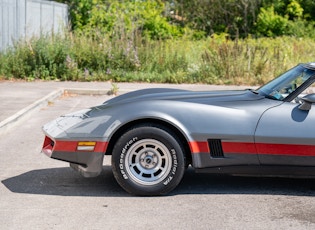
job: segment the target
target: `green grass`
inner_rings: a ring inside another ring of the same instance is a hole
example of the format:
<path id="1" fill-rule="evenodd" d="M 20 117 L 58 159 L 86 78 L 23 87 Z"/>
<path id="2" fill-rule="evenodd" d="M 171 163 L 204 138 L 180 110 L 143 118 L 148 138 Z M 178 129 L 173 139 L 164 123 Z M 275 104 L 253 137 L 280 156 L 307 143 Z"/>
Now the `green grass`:
<path id="1" fill-rule="evenodd" d="M 133 82 L 184 83 L 228 84 L 239 85 L 260 85 L 270 80 L 284 71 L 299 63 L 315 61 L 313 53 L 315 43 L 313 39 L 287 37 L 233 40 L 228 40 L 221 36 L 217 36 L 199 41 L 193 41 L 183 38 L 179 40 L 165 40 L 159 41 L 147 40 L 136 35 L 124 36 L 114 39 L 107 37 L 96 37 L 91 38 L 70 33 L 65 36 L 44 36 L 40 38 L 34 38 L 27 42 L 19 42 L 12 48 L 0 53 L 0 76 L 5 79 L 14 78 L 28 80 L 42 79 L 47 80 L 96 81 Z"/>

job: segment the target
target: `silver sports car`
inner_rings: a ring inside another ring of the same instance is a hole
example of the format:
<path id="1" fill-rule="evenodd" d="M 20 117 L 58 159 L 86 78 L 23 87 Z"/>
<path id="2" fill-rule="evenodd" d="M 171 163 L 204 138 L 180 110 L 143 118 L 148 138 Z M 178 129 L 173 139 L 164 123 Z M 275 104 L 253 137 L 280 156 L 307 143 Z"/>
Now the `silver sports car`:
<path id="1" fill-rule="evenodd" d="M 315 106 L 315 94 L 312 87 L 315 80 L 315 62 L 298 65 L 267 84 L 256 90 L 201 92 L 171 89 L 149 89 L 136 91 L 119 96 L 105 102 L 101 105 L 71 114 L 64 115 L 43 126 L 45 137 L 42 152 L 52 158 L 68 162 L 70 166 L 86 177 L 98 176 L 102 170 L 104 155 L 112 155 L 112 171 L 119 185 L 128 192 L 135 195 L 159 195 L 168 193 L 180 183 L 186 168 L 190 165 L 198 172 L 218 173 L 244 175 L 295 176 L 315 176 Z"/>

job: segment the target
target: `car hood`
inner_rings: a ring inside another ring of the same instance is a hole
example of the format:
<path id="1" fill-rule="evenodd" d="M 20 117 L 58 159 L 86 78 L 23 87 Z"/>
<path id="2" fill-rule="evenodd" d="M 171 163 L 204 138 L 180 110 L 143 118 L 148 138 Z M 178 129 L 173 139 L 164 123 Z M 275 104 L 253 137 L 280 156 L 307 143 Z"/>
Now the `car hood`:
<path id="1" fill-rule="evenodd" d="M 175 89 L 166 89 L 148 89 L 130 92 L 111 99 L 107 101 L 103 104 L 86 110 L 64 115 L 43 127 L 44 132 L 51 137 L 65 138 L 69 137 L 74 138 L 84 138 L 89 137 L 101 138 L 110 136 L 110 132 L 115 129 L 123 123 L 142 117 L 163 117 L 168 120 L 171 117 L 181 119 L 195 119 L 196 117 L 211 116 L 211 114 L 216 118 L 228 114 L 235 114 L 237 111 L 246 116 L 245 109 L 257 105 L 256 101 L 266 98 L 258 94 L 249 90 L 231 91 L 191 91 Z M 254 111 L 258 118 L 262 111 L 271 106 L 269 103 L 276 103 L 276 101 L 268 99 L 265 103 L 259 103 L 259 108 Z M 181 112 L 191 110 L 195 112 L 189 114 Z M 191 129 L 198 129 L 198 127 L 191 127 Z"/>
<path id="2" fill-rule="evenodd" d="M 240 90 L 218 91 L 192 91 L 176 89 L 158 88 L 153 89 L 148 89 L 140 90 L 128 93 L 122 95 L 109 100 L 105 102 L 102 106 L 106 106 L 105 107 L 123 103 L 130 103 L 142 101 L 155 100 L 167 100 L 189 102 L 205 104 L 210 104 L 214 105 L 218 103 L 225 102 L 246 101 L 259 100 L 265 98 L 249 90 Z"/>

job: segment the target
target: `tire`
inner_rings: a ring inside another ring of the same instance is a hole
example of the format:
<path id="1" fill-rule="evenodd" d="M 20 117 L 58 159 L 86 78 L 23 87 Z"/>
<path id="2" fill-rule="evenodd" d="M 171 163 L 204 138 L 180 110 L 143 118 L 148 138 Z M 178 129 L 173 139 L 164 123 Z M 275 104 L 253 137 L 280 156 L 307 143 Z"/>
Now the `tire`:
<path id="1" fill-rule="evenodd" d="M 183 148 L 175 135 L 168 129 L 150 124 L 143 125 L 134 127 L 121 136 L 114 147 L 112 157 L 112 168 L 114 176 L 120 186 L 126 191 L 134 195 L 146 196 L 161 195 L 166 194 L 173 190 L 180 182 L 183 176 L 185 169 L 185 160 Z"/>

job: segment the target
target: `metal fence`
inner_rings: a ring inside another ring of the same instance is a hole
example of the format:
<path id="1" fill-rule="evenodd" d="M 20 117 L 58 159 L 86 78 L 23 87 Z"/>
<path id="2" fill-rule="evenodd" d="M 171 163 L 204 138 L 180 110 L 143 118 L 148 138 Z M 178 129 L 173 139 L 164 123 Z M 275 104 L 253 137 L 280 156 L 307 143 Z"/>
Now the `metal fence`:
<path id="1" fill-rule="evenodd" d="M 39 0 L 0 0 L 0 51 L 3 50 L 18 40 L 49 33 L 58 33 L 64 30 L 68 24 L 68 5 L 51 1 Z"/>

